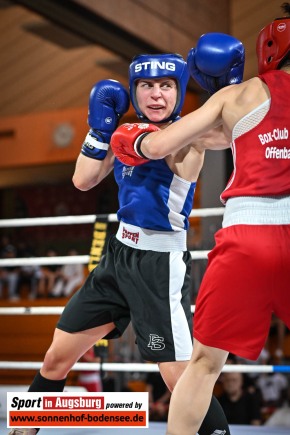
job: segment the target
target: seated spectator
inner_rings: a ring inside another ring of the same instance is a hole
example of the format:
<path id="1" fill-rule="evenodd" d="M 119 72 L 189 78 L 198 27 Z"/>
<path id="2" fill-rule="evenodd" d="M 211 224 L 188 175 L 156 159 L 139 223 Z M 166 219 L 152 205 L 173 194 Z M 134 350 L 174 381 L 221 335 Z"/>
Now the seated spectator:
<path id="1" fill-rule="evenodd" d="M 54 286 L 60 275 L 61 265 L 44 265 L 46 266 L 41 266 L 39 276 L 37 294 L 37 298 L 47 297 L 51 294 Z M 52 257 L 57 256 L 57 252 L 54 248 L 49 248 L 46 252 L 46 257 Z"/>
<path id="2" fill-rule="evenodd" d="M 269 359 L 272 353 L 274 359 L 273 363 L 276 364 L 283 363 L 284 355 L 284 350 L 285 338 L 287 331 L 287 327 L 283 321 L 273 314 L 271 324 L 271 326 L 268 338 L 263 351 L 263 355 L 264 359 Z M 273 344 L 273 349 L 271 349 L 271 341 Z"/>
<path id="3" fill-rule="evenodd" d="M 229 424 L 252 425 L 262 425 L 262 418 L 260 410 L 260 400 L 259 395 L 255 392 L 246 390 L 244 380 L 243 373 L 234 372 L 232 373 L 224 373 L 220 376 L 223 392 L 219 398 L 219 401 L 224 410 L 227 419 Z"/>
<path id="4" fill-rule="evenodd" d="M 20 296 L 23 295 L 23 289 L 26 296 L 28 291 L 28 298 L 32 299 L 36 298 L 37 292 L 37 288 L 40 275 L 40 265 L 33 265 L 20 266 L 19 271 L 18 287 L 17 292 Z M 17 240 L 17 254 L 18 258 L 35 258 L 35 249 L 22 240 Z"/>
<path id="5" fill-rule="evenodd" d="M 89 392 L 99 392 L 103 391 L 102 381 L 100 371 L 96 370 L 92 371 L 80 371 L 78 377 L 78 385 L 83 387 Z M 80 360 L 80 362 L 96 362 L 101 363 L 101 357 L 95 355 L 94 345 L 84 354 Z"/>
<path id="6" fill-rule="evenodd" d="M 10 236 L 6 234 L 2 234 L 0 240 L 0 255 L 2 258 L 2 255 L 8 245 L 14 245 L 12 240 Z"/>
<path id="7" fill-rule="evenodd" d="M 19 268 L 16 266 L 7 266 L 0 268 L 0 297 L 4 296 L 3 295 L 3 288 L 5 284 L 7 286 L 8 294 L 8 299 L 15 301 L 19 299 L 18 287 L 19 273 Z M 17 257 L 17 253 L 16 248 L 11 244 L 7 244 L 1 251 L 1 259 L 12 259 Z"/>
<path id="8" fill-rule="evenodd" d="M 28 298 L 31 299 L 35 299 L 37 296 L 37 292 L 39 281 L 41 274 L 41 270 L 39 266 L 35 265 L 29 265 L 25 266 L 21 266 L 19 270 L 18 290 L 18 294 L 20 294 L 20 292 L 23 286 L 27 286 L 29 289 Z"/>
<path id="9" fill-rule="evenodd" d="M 55 282 L 49 294 L 50 297 L 67 297 L 71 295 L 75 289 L 81 286 L 84 280 L 84 268 L 83 264 L 66 264 L 59 269 L 58 278 Z M 79 255 L 75 249 L 71 249 L 68 251 L 68 255 L 72 256 Z"/>
<path id="10" fill-rule="evenodd" d="M 283 405 L 283 406 L 275 410 L 265 423 L 265 426 L 276 427 L 285 427 L 290 428 L 290 388 L 288 391 L 288 396 L 287 400 Z"/>
<path id="11" fill-rule="evenodd" d="M 150 421 L 167 421 L 168 411 L 171 394 L 163 380 L 159 372 L 149 373 L 146 379 L 146 389 L 149 394 L 149 417 Z"/>
<path id="12" fill-rule="evenodd" d="M 262 403 L 262 409 L 263 419 L 266 420 L 272 415 L 274 411 L 280 408 L 287 402 L 288 388 L 288 382 L 287 378 L 284 374 L 280 373 L 262 373 L 257 377 L 256 382 L 257 387 L 261 393 Z"/>

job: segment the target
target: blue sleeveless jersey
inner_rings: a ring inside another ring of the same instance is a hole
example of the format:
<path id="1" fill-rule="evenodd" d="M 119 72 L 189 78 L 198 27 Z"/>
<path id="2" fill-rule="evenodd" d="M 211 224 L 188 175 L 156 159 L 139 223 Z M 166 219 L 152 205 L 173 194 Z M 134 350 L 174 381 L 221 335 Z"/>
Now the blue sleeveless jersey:
<path id="1" fill-rule="evenodd" d="M 187 230 L 189 225 L 188 217 L 192 209 L 196 183 L 189 182 L 174 174 L 170 169 L 164 159 L 158 160 L 152 160 L 140 166 L 127 166 L 123 164 L 115 157 L 114 172 L 115 178 L 119 188 L 119 209 L 117 213 L 118 219 L 125 223 L 156 231 L 178 231 Z"/>

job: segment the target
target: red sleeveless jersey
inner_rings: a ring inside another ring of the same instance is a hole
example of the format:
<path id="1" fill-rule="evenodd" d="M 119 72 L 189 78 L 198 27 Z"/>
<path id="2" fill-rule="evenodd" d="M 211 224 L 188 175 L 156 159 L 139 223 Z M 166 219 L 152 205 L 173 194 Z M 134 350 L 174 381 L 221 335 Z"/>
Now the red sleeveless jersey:
<path id="1" fill-rule="evenodd" d="M 282 71 L 273 70 L 259 76 L 267 85 L 270 91 L 271 97 L 271 104 L 268 112 L 261 122 L 252 129 L 238 137 L 232 144 L 234 170 L 221 197 L 222 202 L 226 202 L 227 198 L 242 196 L 269 196 L 290 195 L 290 75 Z"/>

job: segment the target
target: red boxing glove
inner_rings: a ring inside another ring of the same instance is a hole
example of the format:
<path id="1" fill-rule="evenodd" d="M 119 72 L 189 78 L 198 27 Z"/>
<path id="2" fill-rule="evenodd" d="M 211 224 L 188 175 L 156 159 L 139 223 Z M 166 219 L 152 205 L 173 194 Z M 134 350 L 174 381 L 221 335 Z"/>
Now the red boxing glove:
<path id="1" fill-rule="evenodd" d="M 115 130 L 111 138 L 111 147 L 114 154 L 122 163 L 128 166 L 137 166 L 145 163 L 150 160 L 144 156 L 140 150 L 139 147 L 143 138 L 148 134 L 152 132 L 160 130 L 157 126 L 151 124 L 141 123 L 125 123 Z"/>

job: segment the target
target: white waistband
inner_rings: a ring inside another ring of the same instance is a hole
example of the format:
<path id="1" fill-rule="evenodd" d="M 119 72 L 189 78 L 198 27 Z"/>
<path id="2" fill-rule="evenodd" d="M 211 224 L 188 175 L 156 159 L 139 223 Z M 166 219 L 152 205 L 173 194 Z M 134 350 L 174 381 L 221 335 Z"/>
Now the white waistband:
<path id="1" fill-rule="evenodd" d="M 240 224 L 253 225 L 286 225 L 290 224 L 290 196 L 281 196 L 279 197 L 243 197 L 231 198 L 227 200 L 223 220 L 223 227 Z"/>
<path id="2" fill-rule="evenodd" d="M 150 250 L 160 252 L 183 251 L 187 250 L 186 242 L 187 234 L 185 230 L 179 231 L 157 231 L 141 228 L 133 225 L 120 222 L 118 231 L 116 237 L 119 241 L 131 247 L 142 250 Z"/>

